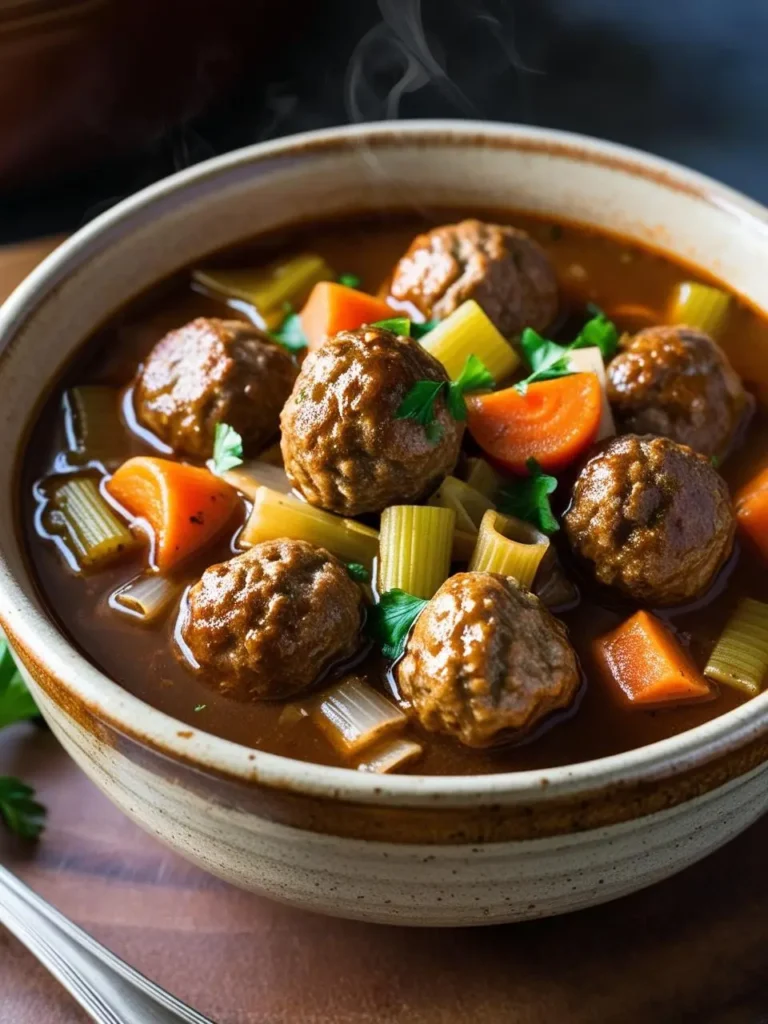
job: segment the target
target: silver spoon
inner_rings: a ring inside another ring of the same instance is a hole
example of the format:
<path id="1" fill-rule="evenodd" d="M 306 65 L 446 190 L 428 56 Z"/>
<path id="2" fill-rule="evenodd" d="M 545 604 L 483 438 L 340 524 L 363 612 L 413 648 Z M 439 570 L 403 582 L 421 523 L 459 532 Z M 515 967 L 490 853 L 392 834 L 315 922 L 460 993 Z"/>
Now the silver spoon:
<path id="1" fill-rule="evenodd" d="M 33 892 L 6 869 L 0 866 L 0 920 L 49 970 L 97 1024 L 213 1024 L 210 1019 L 198 1013 L 150 981 L 98 943 Z"/>

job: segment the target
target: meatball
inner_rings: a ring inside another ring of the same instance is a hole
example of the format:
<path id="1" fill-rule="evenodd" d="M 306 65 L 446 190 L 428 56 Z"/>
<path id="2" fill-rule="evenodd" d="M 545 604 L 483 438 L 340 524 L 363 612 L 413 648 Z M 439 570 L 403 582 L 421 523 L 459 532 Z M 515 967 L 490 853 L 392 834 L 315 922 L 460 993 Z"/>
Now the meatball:
<path id="1" fill-rule="evenodd" d="M 306 358 L 281 417 L 283 459 L 289 479 L 311 504 L 349 516 L 380 511 L 391 504 L 415 502 L 432 491 L 453 468 L 458 458 L 464 426 L 450 415 L 442 393 L 434 404 L 435 421 L 429 429 L 414 419 L 396 418 L 402 401 L 417 381 L 448 383 L 444 367 L 412 339 L 372 325 L 353 331 L 341 331 Z"/>
<path id="2" fill-rule="evenodd" d="M 208 568 L 189 593 L 186 609 L 181 613 L 179 654 L 212 686 L 226 696 L 245 701 L 286 698 L 307 689 L 336 664 L 352 656 L 358 647 L 363 613 L 362 592 L 341 563 L 327 551 L 304 541 L 285 539 L 260 543 L 223 563 Z"/>
<path id="3" fill-rule="evenodd" d="M 263 332 L 244 322 L 199 318 L 167 334 L 152 349 L 142 369 L 134 391 L 137 420 L 178 453 L 206 459 L 212 454 L 215 427 L 218 422 L 228 423 L 242 436 L 245 455 L 254 455 L 278 433 L 279 413 L 291 390 L 297 371 L 290 357 Z"/>
<path id="4" fill-rule="evenodd" d="M 564 521 L 568 537 L 575 552 L 591 562 L 598 581 L 618 588 L 634 599 L 654 605 L 669 605 L 692 600 L 704 593 L 731 552 L 734 535 L 734 521 L 727 487 L 708 459 L 689 448 L 662 437 L 627 435 L 611 439 L 591 458 L 579 474 Z"/>
<path id="5" fill-rule="evenodd" d="M 620 425 L 629 432 L 658 434 L 688 445 L 704 455 L 723 455 L 728 448 L 739 426 L 752 410 L 755 400 L 745 389 L 720 347 L 706 333 L 684 326 L 646 328 L 623 343 L 623 351 L 608 365 L 608 396 Z"/>
<path id="6" fill-rule="evenodd" d="M 519 738 L 531 730 L 547 713 L 569 706 L 582 682 L 576 656 L 567 639 L 565 627 L 548 612 L 538 598 L 509 578 L 496 573 L 464 572 L 449 578 L 418 617 L 396 674 L 401 695 L 411 703 L 412 712 L 426 729 L 455 737 L 469 747 L 482 747 Z"/>
<path id="7" fill-rule="evenodd" d="M 547 256 L 537 243 L 524 232 L 511 227 L 484 223 L 478 220 L 466 220 L 458 224 L 439 227 L 417 237 L 395 267 L 390 287 L 391 296 L 416 307 L 426 318 L 443 319 L 468 299 L 474 299 L 503 334 L 508 337 L 519 334 L 526 326 L 542 331 L 554 321 L 558 310 L 558 292 L 555 274 Z"/>

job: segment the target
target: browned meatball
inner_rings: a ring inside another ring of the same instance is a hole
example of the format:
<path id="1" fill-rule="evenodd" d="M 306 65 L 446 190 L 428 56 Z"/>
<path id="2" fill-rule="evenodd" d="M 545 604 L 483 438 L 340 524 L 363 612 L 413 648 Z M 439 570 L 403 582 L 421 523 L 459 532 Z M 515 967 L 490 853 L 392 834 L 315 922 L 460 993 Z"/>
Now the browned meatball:
<path id="1" fill-rule="evenodd" d="M 503 334 L 508 337 L 518 334 L 527 326 L 539 330 L 547 328 L 555 318 L 558 310 L 558 292 L 555 274 L 547 256 L 537 243 L 524 232 L 510 227 L 484 223 L 474 219 L 437 228 L 416 237 L 408 250 L 395 267 L 390 287 L 391 295 L 398 300 L 412 303 L 426 318 L 443 319 L 466 300 L 474 299 Z"/>
<path id="2" fill-rule="evenodd" d="M 629 432 L 657 434 L 688 445 L 705 455 L 723 455 L 744 419 L 752 410 L 755 400 L 746 391 L 723 351 L 708 335 L 686 326 L 660 326 L 643 330 L 622 344 L 623 350 L 608 366 L 608 396 L 620 425 Z"/>
<path id="3" fill-rule="evenodd" d="M 452 469 L 458 458 L 464 426 L 449 414 L 443 394 L 435 402 L 437 437 L 413 419 L 395 418 L 404 397 L 418 381 L 448 382 L 444 367 L 413 340 L 376 327 L 364 327 L 357 330 L 340 332 L 306 358 L 281 417 L 283 459 L 290 480 L 311 504 L 348 516 L 380 511 L 392 504 L 414 502 L 433 490 Z"/>
<path id="4" fill-rule="evenodd" d="M 257 328 L 239 321 L 199 318 L 163 337 L 151 351 L 143 367 L 134 392 L 137 419 L 177 453 L 206 458 L 212 454 L 215 427 L 218 422 L 228 423 L 242 436 L 246 455 L 254 455 L 278 432 L 280 411 L 291 390 L 297 371 L 288 354 Z"/>
<path id="5" fill-rule="evenodd" d="M 189 662 L 192 658 L 202 679 L 226 696 L 245 701 L 286 698 L 307 689 L 331 667 L 353 655 L 359 643 L 363 604 L 361 592 L 344 567 L 330 552 L 303 541 L 285 539 L 260 543 L 223 563 L 210 567 L 191 589 L 180 627 L 182 639 L 188 650 L 178 652 Z"/>
<path id="6" fill-rule="evenodd" d="M 708 587 L 732 550 L 734 522 L 727 486 L 705 456 L 663 437 L 627 435 L 613 439 L 588 461 L 576 481 L 571 503 L 564 520 L 568 536 L 574 551 L 591 561 L 598 581 L 616 587 L 637 600 L 656 605 L 670 605 L 698 598 Z"/>
<path id="7" fill-rule="evenodd" d="M 449 577 L 417 619 L 396 673 L 401 695 L 411 703 L 413 713 L 427 730 L 449 734 L 468 746 L 481 747 L 520 738 L 552 711 L 570 705 L 580 685 L 580 674 L 575 654 L 568 641 L 564 625 L 557 621 L 534 595 L 508 577 L 493 573 L 465 572 Z"/>

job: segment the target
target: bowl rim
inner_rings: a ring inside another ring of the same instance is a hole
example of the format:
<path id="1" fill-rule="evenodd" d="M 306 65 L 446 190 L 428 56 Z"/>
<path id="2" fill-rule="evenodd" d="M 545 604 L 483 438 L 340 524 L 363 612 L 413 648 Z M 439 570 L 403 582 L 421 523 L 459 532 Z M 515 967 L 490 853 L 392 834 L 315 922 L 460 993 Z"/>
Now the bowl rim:
<path id="1" fill-rule="evenodd" d="M 119 732 L 173 760 L 232 781 L 365 804 L 404 806 L 466 806 L 491 801 L 495 803 L 538 802 L 602 789 L 610 785 L 660 780 L 738 750 L 768 731 L 768 691 L 709 722 L 669 738 L 619 754 L 555 768 L 468 776 L 373 775 L 352 769 L 324 766 L 249 748 L 188 725 L 133 696 L 82 656 L 46 612 L 39 612 L 0 555 L 0 622 L 29 670 L 49 676 L 90 713 Z M 768 210 L 757 202 L 703 174 L 633 148 L 579 134 L 540 127 L 480 121 L 426 119 L 401 122 L 375 122 L 315 130 L 241 148 L 176 173 L 128 197 L 84 226 L 49 255 L 16 289 L 0 308 L 0 360 L 28 314 L 84 259 L 104 232 L 129 222 L 135 213 L 208 177 L 265 160 L 364 143 L 408 146 L 418 142 L 492 146 L 562 155 L 577 161 L 602 164 L 629 176 L 651 179 L 669 189 L 694 195 L 768 236 Z"/>

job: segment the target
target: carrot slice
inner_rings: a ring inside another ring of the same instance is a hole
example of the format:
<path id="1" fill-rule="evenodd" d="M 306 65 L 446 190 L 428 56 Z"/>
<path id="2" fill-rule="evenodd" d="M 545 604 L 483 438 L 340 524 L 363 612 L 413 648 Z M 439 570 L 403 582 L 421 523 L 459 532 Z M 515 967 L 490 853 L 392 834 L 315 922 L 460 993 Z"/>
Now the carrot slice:
<path id="1" fill-rule="evenodd" d="M 235 490 L 205 469 L 161 458 L 141 456 L 129 459 L 118 468 L 106 485 L 108 493 L 132 515 L 144 519 L 152 529 L 155 538 L 154 561 L 159 570 L 164 571 L 172 568 L 213 539 L 230 519 L 239 500 Z"/>
<path id="2" fill-rule="evenodd" d="M 574 460 L 595 440 L 600 423 L 602 407 L 600 382 L 594 373 L 579 373 L 560 378 L 530 384 L 523 395 L 513 387 L 485 395 L 467 396 L 468 428 L 476 442 L 500 467 L 519 474 L 526 474 L 526 461 L 533 456 L 545 471 L 557 472 Z"/>
<path id="3" fill-rule="evenodd" d="M 687 654 L 663 623 L 646 611 L 639 611 L 610 633 L 596 640 L 593 647 L 593 654 L 601 671 L 608 680 L 617 684 L 628 704 L 644 706 L 704 699 L 712 696 L 712 691 Z"/>
<path id="4" fill-rule="evenodd" d="M 743 533 L 747 535 L 757 548 L 764 559 L 768 560 L 768 466 L 743 487 L 735 496 L 734 505 L 737 522 Z"/>
<path id="5" fill-rule="evenodd" d="M 326 338 L 342 330 L 353 330 L 365 324 L 391 318 L 396 315 L 390 306 L 375 297 L 335 282 L 325 282 L 316 284 L 300 314 L 301 322 L 310 350 L 319 347 Z"/>

